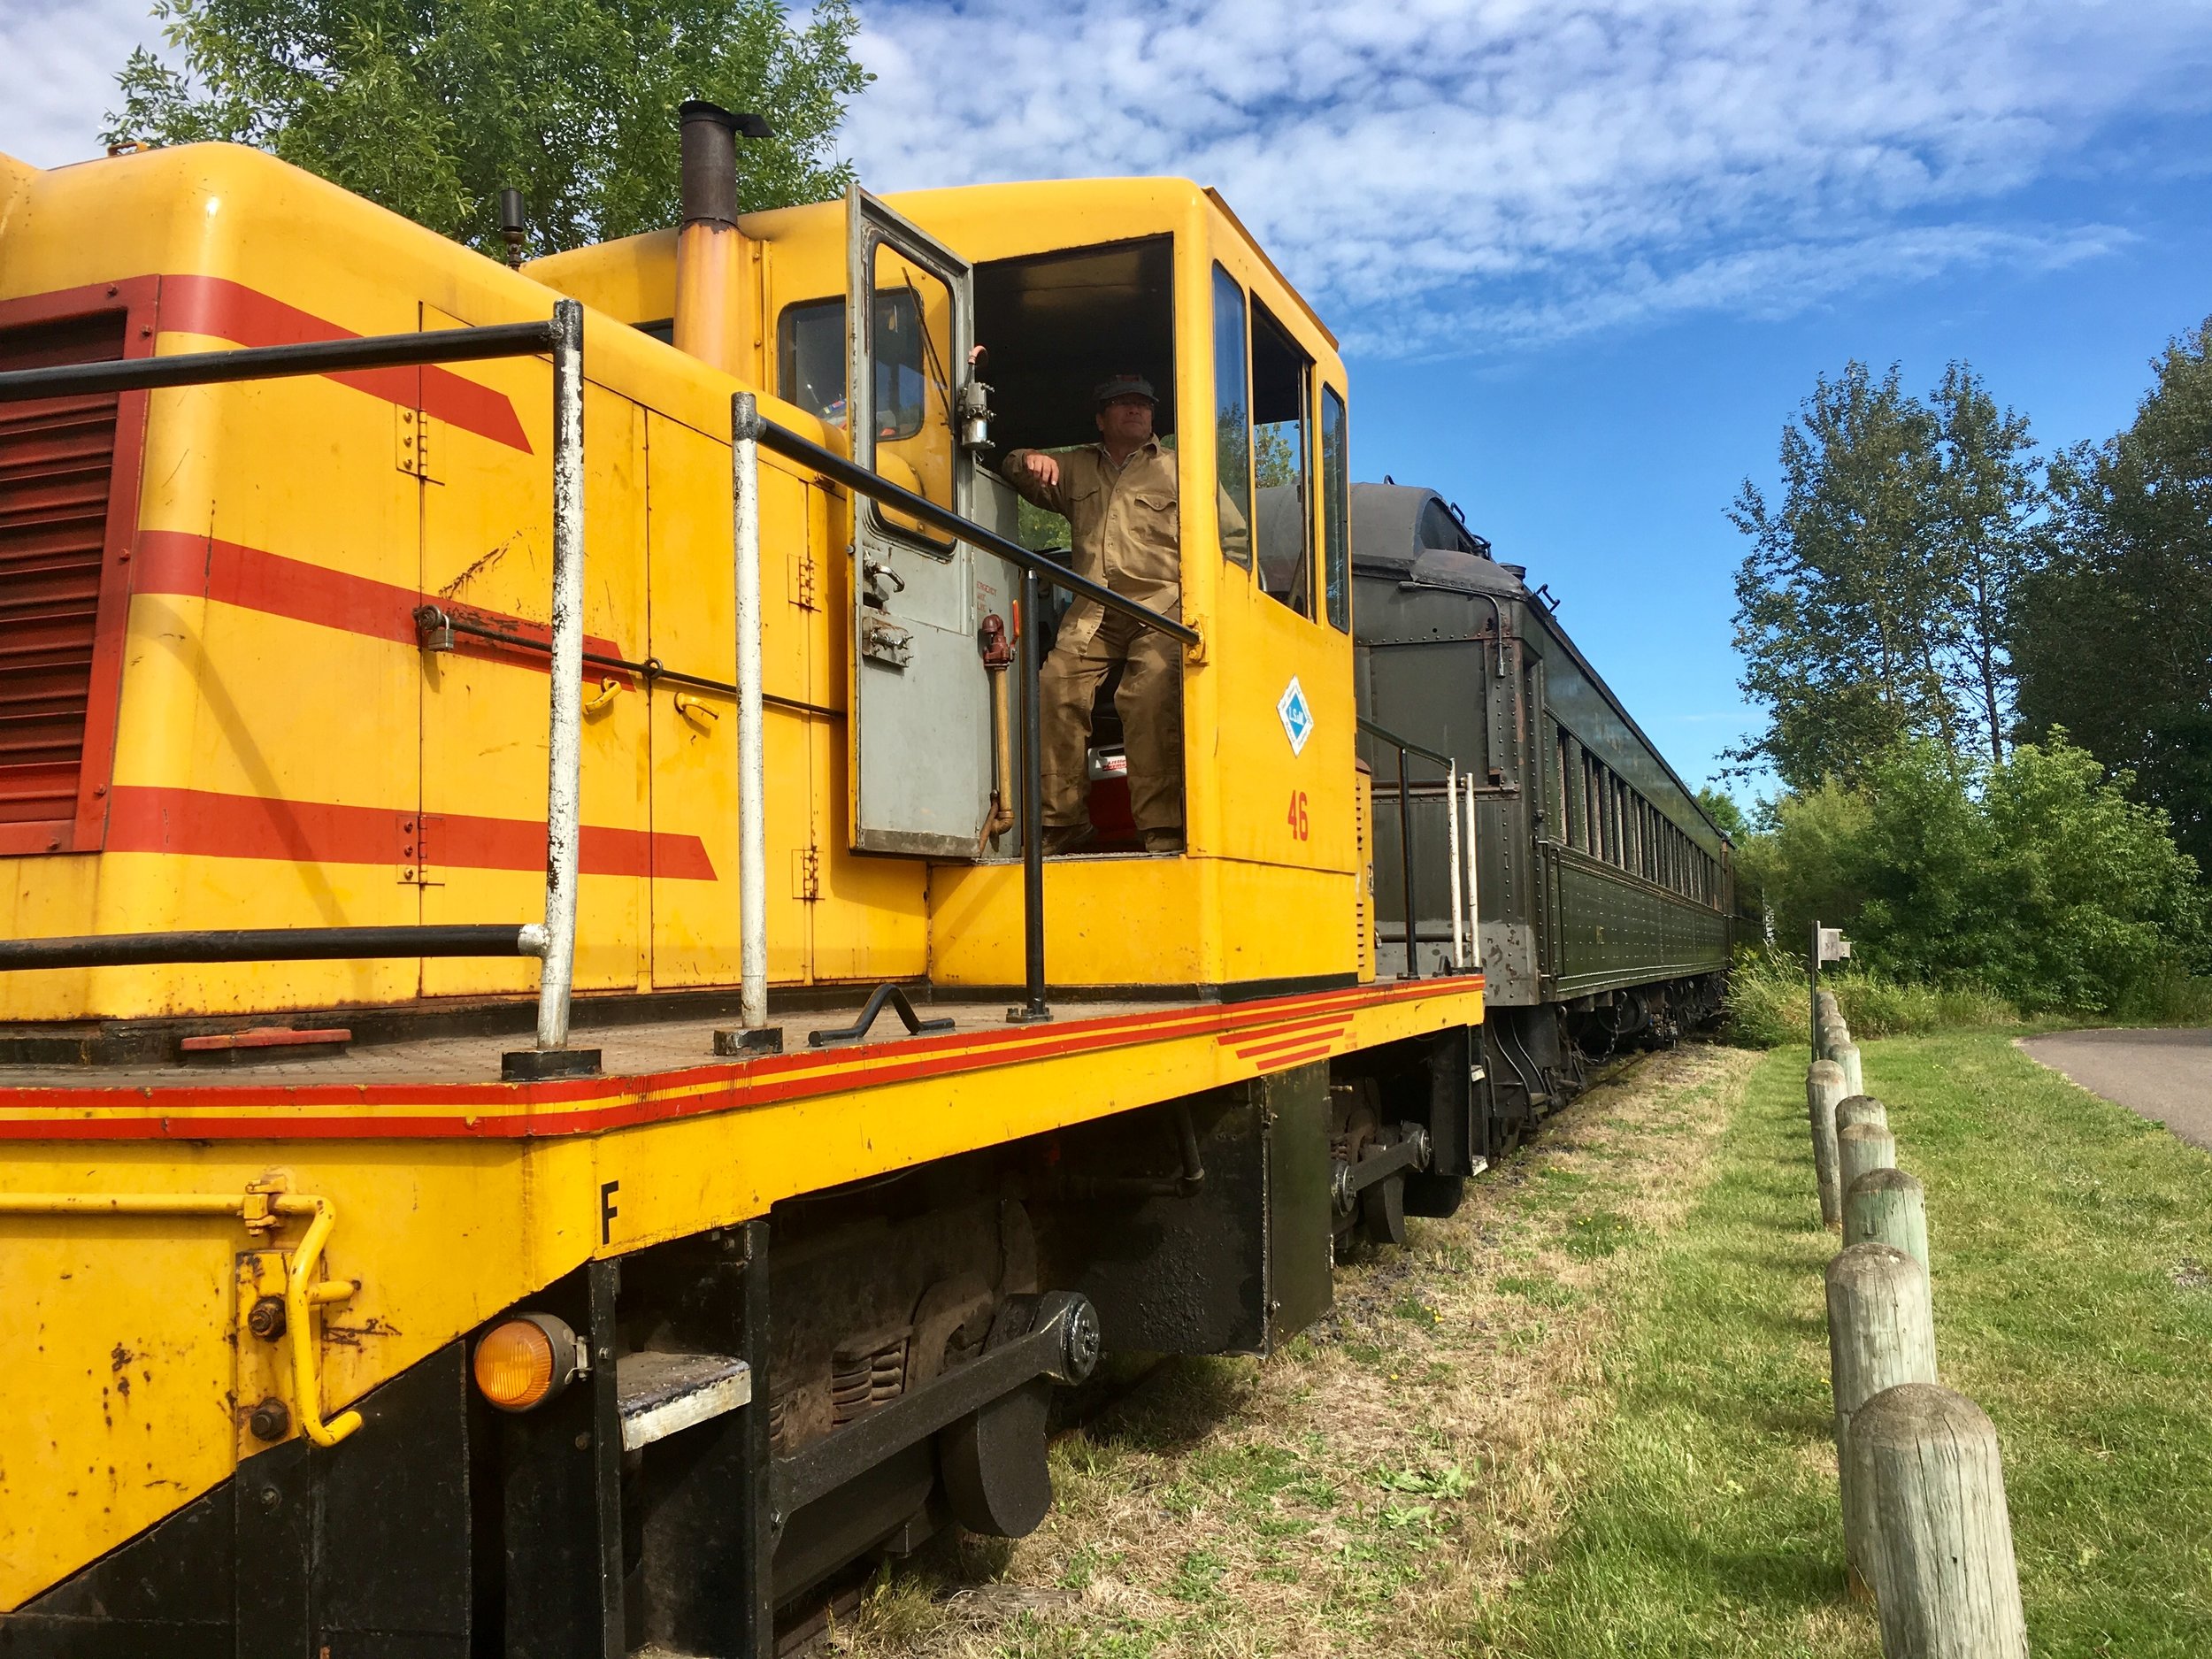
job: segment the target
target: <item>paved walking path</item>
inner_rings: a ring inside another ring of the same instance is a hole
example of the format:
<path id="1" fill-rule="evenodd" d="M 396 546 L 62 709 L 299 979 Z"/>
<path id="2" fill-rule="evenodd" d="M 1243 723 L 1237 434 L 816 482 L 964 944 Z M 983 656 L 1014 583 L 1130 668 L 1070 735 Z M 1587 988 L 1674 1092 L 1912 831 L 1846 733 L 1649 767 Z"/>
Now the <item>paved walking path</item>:
<path id="1" fill-rule="evenodd" d="M 2116 1029 L 2059 1033 L 2019 1040 L 2019 1046 L 2035 1060 L 2061 1072 L 2081 1087 L 2162 1123 L 2180 1138 L 2212 1150 L 2212 1029 Z"/>

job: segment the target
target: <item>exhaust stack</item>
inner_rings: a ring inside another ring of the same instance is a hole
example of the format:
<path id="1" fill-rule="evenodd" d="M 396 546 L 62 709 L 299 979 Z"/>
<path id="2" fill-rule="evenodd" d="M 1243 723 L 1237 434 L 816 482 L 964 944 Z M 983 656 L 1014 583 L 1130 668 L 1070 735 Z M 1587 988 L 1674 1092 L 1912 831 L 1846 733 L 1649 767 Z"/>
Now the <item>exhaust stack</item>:
<path id="1" fill-rule="evenodd" d="M 680 202 L 673 342 L 677 348 L 727 373 L 750 380 L 757 379 L 750 248 L 738 225 L 735 139 L 769 137 L 770 126 L 758 115 L 728 111 L 706 100 L 687 100 L 680 108 L 681 154 Z"/>

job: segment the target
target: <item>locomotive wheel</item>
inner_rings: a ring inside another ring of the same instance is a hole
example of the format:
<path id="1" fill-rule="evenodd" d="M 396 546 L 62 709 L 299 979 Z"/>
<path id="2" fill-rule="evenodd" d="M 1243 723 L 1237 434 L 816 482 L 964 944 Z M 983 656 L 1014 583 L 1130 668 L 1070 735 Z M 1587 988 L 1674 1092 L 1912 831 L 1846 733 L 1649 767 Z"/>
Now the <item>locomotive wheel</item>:
<path id="1" fill-rule="evenodd" d="M 1403 1177 L 1393 1176 L 1365 1189 L 1360 1195 L 1360 1217 L 1363 1235 L 1372 1243 L 1402 1246 L 1407 1241 Z"/>

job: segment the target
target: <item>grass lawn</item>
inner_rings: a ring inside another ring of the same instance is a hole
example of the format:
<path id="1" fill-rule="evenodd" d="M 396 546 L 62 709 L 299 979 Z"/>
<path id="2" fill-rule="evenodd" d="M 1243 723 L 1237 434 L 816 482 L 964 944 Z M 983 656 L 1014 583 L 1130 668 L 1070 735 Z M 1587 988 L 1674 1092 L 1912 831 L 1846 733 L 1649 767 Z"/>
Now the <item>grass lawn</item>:
<path id="1" fill-rule="evenodd" d="M 2212 1646 L 2212 1157 L 2033 1064 L 2001 1033 L 1954 1033 L 1865 1044 L 1866 1086 L 1887 1102 L 1902 1164 L 1927 1185 L 1940 1379 L 1981 1403 L 1999 1429 L 2033 1653 L 2200 1659 Z M 1818 1229 L 1804 1118 L 1801 1052 L 1777 1051 L 1763 1059 L 1714 1159 L 1715 1178 L 1654 1262 L 1647 1295 L 1605 1361 L 1614 1405 L 1567 1523 L 1527 1578 L 1479 1610 L 1471 1647 L 1533 1655 L 1878 1655 L 1872 1614 L 1846 1601 L 1831 1448 L 1822 1271 L 1836 1241 Z"/>
<path id="2" fill-rule="evenodd" d="M 1057 1509 L 1027 1540 L 948 1540 L 882 1581 L 835 1645 L 856 1655 L 1070 1659 L 1083 1655 L 1878 1655 L 1873 1611 L 1846 1595 L 1831 1440 L 1822 1272 L 1838 1241 L 1817 1226 L 1799 1053 L 1689 1048 L 1647 1061 L 1564 1112 L 1536 1145 L 1475 1186 L 1460 1217 L 1417 1225 L 1408 1249 L 1370 1252 L 1339 1272 L 1337 1311 L 1273 1361 L 1172 1361 L 1054 1448 Z M 2212 1656 L 2212 1158 L 2035 1065 L 1996 1032 L 1874 1041 L 1863 1046 L 1868 1086 L 1887 1102 L 1903 1164 L 1926 1182 L 1941 1379 L 1978 1401 L 1998 1425 L 2035 1655 Z"/>

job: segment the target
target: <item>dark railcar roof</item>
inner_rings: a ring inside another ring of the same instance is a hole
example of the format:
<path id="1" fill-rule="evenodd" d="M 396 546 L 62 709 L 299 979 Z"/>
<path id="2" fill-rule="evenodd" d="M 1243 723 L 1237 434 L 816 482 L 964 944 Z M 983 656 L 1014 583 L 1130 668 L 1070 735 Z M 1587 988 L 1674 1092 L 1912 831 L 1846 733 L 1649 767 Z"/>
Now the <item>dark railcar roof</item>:
<path id="1" fill-rule="evenodd" d="M 1523 580 L 1525 568 L 1495 562 L 1489 541 L 1471 533 L 1437 491 L 1388 482 L 1351 486 L 1353 574 L 1371 580 L 1524 601 L 1529 614 L 1555 640 L 1714 833 L 1725 842 L 1728 838 L 1698 804 L 1696 796 L 1546 607 L 1536 603 Z M 1355 603 L 1355 637 L 1362 643 L 1379 642 L 1364 624 L 1364 607 Z"/>

